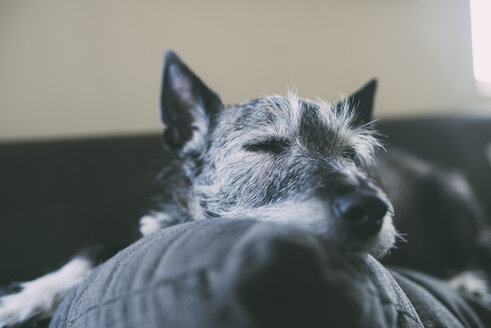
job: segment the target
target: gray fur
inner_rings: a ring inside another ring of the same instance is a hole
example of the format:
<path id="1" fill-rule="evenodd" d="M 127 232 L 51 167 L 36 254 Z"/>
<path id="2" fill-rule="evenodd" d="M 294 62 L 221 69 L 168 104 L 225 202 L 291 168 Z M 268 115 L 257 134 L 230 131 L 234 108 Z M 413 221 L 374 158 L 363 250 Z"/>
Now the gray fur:
<path id="1" fill-rule="evenodd" d="M 211 94 L 210 90 L 192 89 L 193 79 L 197 80 L 201 89 L 204 85 L 174 54 L 168 55 L 169 76 L 164 75 L 164 85 L 187 85 L 183 98 L 189 106 L 189 114 L 184 121 L 189 123 L 189 116 L 193 117 L 192 126 L 181 132 L 182 126 L 164 117 L 179 117 L 183 113 L 171 113 L 176 109 L 163 106 L 163 115 L 168 135 L 181 136 L 193 131 L 184 142 L 178 138 L 179 146 L 169 150 L 173 157 L 171 174 L 161 173 L 160 182 L 164 193 L 169 193 L 145 219 L 153 217 L 163 226 L 191 220 L 219 217 L 232 218 L 249 218 L 288 222 L 316 232 L 341 249 L 357 251 L 367 250 L 376 256 L 383 256 L 393 245 L 396 235 L 392 223 L 393 209 L 386 196 L 370 177 L 370 171 L 374 164 L 374 152 L 381 147 L 369 122 L 361 123 L 356 121 L 358 104 L 351 103 L 349 98 L 335 106 L 320 100 L 315 101 L 298 98 L 294 92 L 290 92 L 287 97 L 271 96 L 245 101 L 235 105 L 213 107 L 212 114 L 200 98 L 200 93 Z M 361 240 L 346 229 L 346 225 L 333 217 L 331 204 L 338 196 L 355 191 L 377 195 L 387 204 L 388 210 L 380 233 L 369 240 Z M 163 90 L 167 97 L 178 97 L 171 103 L 180 103 L 179 87 L 171 91 Z M 187 81 L 173 82 L 176 77 Z M 203 117 L 203 113 L 208 113 L 209 117 Z"/>

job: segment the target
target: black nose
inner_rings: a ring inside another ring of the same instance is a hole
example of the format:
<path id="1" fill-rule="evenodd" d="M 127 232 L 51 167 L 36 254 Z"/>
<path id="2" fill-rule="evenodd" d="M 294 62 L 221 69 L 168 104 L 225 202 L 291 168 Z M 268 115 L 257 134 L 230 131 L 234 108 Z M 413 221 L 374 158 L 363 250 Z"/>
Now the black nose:
<path id="1" fill-rule="evenodd" d="M 381 199 L 373 194 L 361 193 L 352 193 L 336 199 L 333 203 L 333 212 L 335 216 L 350 225 L 355 232 L 361 237 L 367 237 L 372 236 L 379 232 L 382 226 L 384 218 L 387 212 L 388 208 L 385 202 Z"/>

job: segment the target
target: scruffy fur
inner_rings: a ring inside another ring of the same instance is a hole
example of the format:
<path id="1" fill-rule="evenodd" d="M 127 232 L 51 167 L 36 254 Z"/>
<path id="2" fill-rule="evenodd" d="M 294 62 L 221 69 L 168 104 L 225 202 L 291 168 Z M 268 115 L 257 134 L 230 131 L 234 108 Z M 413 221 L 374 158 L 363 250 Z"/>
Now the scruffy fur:
<path id="1" fill-rule="evenodd" d="M 157 210 L 141 219 L 141 232 L 146 235 L 161 227 L 190 220 L 218 217 L 235 218 L 252 218 L 297 224 L 319 234 L 341 249 L 367 251 L 378 257 L 383 256 L 393 245 L 396 235 L 392 222 L 392 208 L 384 193 L 370 178 L 369 171 L 374 164 L 374 152 L 381 146 L 368 122 L 356 122 L 356 105 L 351 103 L 349 98 L 336 106 L 322 101 L 299 99 L 293 91 L 287 97 L 273 96 L 250 100 L 233 106 L 223 106 L 211 123 L 203 109 L 196 110 L 199 120 L 206 123 L 198 124 L 188 142 L 174 150 L 174 160 L 161 174 L 160 178 L 163 189 L 175 185 L 160 199 Z M 343 223 L 333 218 L 329 203 L 341 195 L 355 191 L 365 191 L 383 199 L 388 208 L 381 233 L 368 240 L 361 240 L 350 232 Z"/>

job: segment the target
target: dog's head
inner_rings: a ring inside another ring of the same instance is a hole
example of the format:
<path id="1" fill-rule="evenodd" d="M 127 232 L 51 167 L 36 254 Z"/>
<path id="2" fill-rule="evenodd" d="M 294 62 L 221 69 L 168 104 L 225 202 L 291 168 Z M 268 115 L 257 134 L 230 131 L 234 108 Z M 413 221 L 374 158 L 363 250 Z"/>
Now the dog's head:
<path id="1" fill-rule="evenodd" d="M 295 223 L 318 233 L 339 248 L 347 250 L 365 250 L 380 257 L 393 245 L 396 233 L 392 224 L 392 207 L 385 195 L 370 178 L 369 172 L 374 160 L 374 152 L 380 146 L 370 125 L 376 82 L 372 81 L 352 96 L 337 105 L 331 105 L 325 102 L 300 99 L 291 91 L 287 97 L 273 96 L 250 100 L 231 106 L 223 105 L 218 95 L 207 87 L 173 52 L 166 52 L 161 99 L 161 117 L 165 125 L 164 138 L 166 145 L 175 151 L 191 184 L 188 206 L 194 217 L 249 217 Z"/>

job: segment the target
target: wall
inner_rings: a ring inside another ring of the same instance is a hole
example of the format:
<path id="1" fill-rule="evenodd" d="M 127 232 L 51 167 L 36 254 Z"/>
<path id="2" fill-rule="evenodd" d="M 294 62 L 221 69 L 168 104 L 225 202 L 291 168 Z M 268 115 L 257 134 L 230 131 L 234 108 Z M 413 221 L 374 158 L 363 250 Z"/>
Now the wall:
<path id="1" fill-rule="evenodd" d="M 173 48 L 227 103 L 271 93 L 285 94 L 288 85 L 296 85 L 302 96 L 319 96 L 333 100 L 338 99 L 340 91 L 347 93 L 356 89 L 372 77 L 378 77 L 380 83 L 376 113 L 378 117 L 438 114 L 462 108 L 491 112 L 489 100 L 476 95 L 472 74 L 469 10 L 467 0 L 352 0 L 264 1 L 187 0 L 175 1 L 79 0 L 1 0 L 0 8 L 0 139 L 46 138 L 85 135 L 133 133 L 159 130 L 158 99 L 163 50 Z"/>

